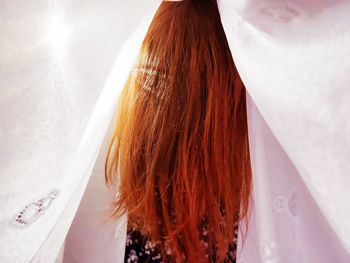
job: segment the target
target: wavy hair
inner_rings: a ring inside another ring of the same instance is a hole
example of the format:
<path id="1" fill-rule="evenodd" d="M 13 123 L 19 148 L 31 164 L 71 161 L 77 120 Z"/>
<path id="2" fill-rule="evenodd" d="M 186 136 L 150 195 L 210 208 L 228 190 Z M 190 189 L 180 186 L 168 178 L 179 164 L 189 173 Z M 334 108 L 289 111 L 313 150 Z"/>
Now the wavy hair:
<path id="1" fill-rule="evenodd" d="M 152 240 L 160 240 L 163 255 L 166 259 L 166 250 L 170 249 L 172 257 L 176 262 L 203 262 L 208 261 L 207 255 L 216 262 L 223 262 L 230 243 L 233 239 L 238 222 L 247 216 L 251 185 L 251 173 L 248 140 L 245 89 L 235 67 L 225 34 L 221 22 L 216 0 L 185 0 L 181 2 L 162 2 L 152 22 L 144 40 L 136 63 L 123 90 L 119 103 L 115 129 L 106 159 L 105 172 L 106 182 L 118 188 L 118 195 L 113 206 L 113 217 L 118 217 L 127 212 L 130 226 L 135 227 Z M 202 224 L 206 225 L 206 246 L 203 241 Z"/>

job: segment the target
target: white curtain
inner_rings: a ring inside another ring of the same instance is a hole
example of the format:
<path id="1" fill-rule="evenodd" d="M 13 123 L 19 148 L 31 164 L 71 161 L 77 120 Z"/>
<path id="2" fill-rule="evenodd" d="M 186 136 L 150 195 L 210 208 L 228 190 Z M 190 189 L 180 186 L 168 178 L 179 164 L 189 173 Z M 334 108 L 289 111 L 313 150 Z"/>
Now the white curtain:
<path id="1" fill-rule="evenodd" d="M 0 121 L 0 262 L 54 262 L 67 234 L 88 182 L 97 156 L 112 118 L 119 92 L 123 85 L 134 61 L 143 37 L 159 1 L 97 1 L 93 0 L 75 1 L 66 0 L 60 1 L 5 1 L 0 2 Z M 98 200 L 106 200 L 107 193 L 102 193 Z M 132 34 L 141 20 L 143 21 L 136 33 Z M 131 40 L 120 51 L 127 38 Z M 81 242 L 90 242 L 87 238 Z M 109 205 L 104 203 L 101 208 Z"/>
<path id="2" fill-rule="evenodd" d="M 263 1 L 253 0 L 243 1 L 221 0 L 220 5 L 222 20 L 238 70 L 251 96 L 248 100 L 250 141 L 253 171 L 253 182 L 252 215 L 245 243 L 240 240 L 239 262 L 350 262 L 350 214 L 349 210 L 350 166 L 350 88 L 350 59 L 350 2 L 337 0 L 293 1 Z"/>
<path id="3" fill-rule="evenodd" d="M 113 115 L 119 92 L 133 63 L 139 47 L 159 1 L 69 1 L 4 1 L 0 2 L 0 121 L 0 262 L 55 262 L 60 249 L 64 246 L 61 262 L 123 262 L 126 220 L 104 223 L 104 216 L 115 193 L 103 186 L 103 164 L 108 133 L 113 127 Z M 350 198 L 348 191 L 350 184 L 350 121 L 350 91 L 348 87 L 350 64 L 350 2 L 343 0 L 317 0 L 313 1 L 291 0 L 218 0 L 222 20 L 235 62 L 248 91 L 248 109 L 250 141 L 254 180 L 251 213 L 246 241 L 239 240 L 238 263 L 277 262 L 350 262 L 350 216 L 347 202 Z M 20 210 L 24 211 L 28 224 L 19 224 L 16 220 Z M 36 209 L 41 200 L 51 200 L 40 213 Z M 37 215 L 29 213 L 34 207 Z M 121 48 L 127 37 L 129 41 Z"/>

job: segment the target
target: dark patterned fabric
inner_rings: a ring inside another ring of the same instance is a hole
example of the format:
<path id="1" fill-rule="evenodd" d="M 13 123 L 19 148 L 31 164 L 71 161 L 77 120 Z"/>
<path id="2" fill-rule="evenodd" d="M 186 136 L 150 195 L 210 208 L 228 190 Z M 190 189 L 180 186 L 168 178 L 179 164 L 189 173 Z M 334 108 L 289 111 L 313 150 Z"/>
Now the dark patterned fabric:
<path id="1" fill-rule="evenodd" d="M 134 263 L 138 262 L 139 263 L 144 262 L 159 263 L 164 262 L 162 258 L 161 254 L 157 245 L 157 243 L 153 243 L 145 238 L 138 230 L 132 230 L 127 232 L 127 237 L 125 255 L 124 263 Z M 236 262 L 236 247 L 237 233 L 234 239 L 230 245 L 227 253 L 227 257 L 225 261 L 227 263 Z M 213 263 L 216 261 L 212 259 L 208 259 L 208 262 Z M 203 235 L 205 240 L 206 231 L 204 229 Z M 169 259 L 171 256 L 169 252 Z M 167 260 L 167 262 L 171 261 L 172 260 Z"/>
<path id="2" fill-rule="evenodd" d="M 155 244 L 151 242 L 141 235 L 139 231 L 134 230 L 128 232 L 127 237 L 126 244 L 125 257 L 124 262 L 130 263 L 135 262 L 151 262 L 158 263 L 163 262 L 161 254 L 159 250 Z"/>

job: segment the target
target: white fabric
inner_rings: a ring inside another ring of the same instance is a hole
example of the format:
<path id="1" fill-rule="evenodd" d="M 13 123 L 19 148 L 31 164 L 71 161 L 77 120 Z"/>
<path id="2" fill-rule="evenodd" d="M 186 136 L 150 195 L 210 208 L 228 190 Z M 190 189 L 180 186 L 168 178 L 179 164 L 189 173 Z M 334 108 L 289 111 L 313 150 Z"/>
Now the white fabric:
<path id="1" fill-rule="evenodd" d="M 107 191 L 104 180 L 104 167 L 106 151 L 110 136 L 107 135 L 104 143 L 97 160 L 93 172 L 78 210 L 75 216 L 66 239 L 65 244 L 63 262 L 75 262 L 90 263 L 101 262 L 106 263 L 110 262 L 112 263 L 123 262 L 126 240 L 126 226 L 127 220 L 126 216 L 116 222 L 106 220 L 111 211 L 111 205 L 115 195 L 115 191 Z M 113 125 L 111 125 L 109 135 L 113 130 Z"/>
<path id="2" fill-rule="evenodd" d="M 0 124 L 0 262 L 54 262 L 73 221 L 63 252 L 64 262 L 123 262 L 126 218 L 114 223 L 100 224 L 108 201 L 115 194 L 104 189 L 101 179 L 105 148 L 103 147 L 94 170 L 92 179 L 88 182 L 97 156 L 114 112 L 118 94 L 130 69 L 151 17 L 160 1 L 73 1 L 67 0 L 50 2 L 6 0 L 0 3 Z M 348 208 L 350 163 L 349 112 L 350 91 L 347 86 L 349 80 L 350 56 L 350 2 L 337 0 L 291 1 L 283 0 L 219 0 L 222 20 L 237 67 L 250 95 L 248 99 L 249 127 L 254 183 L 252 210 L 247 239 L 244 244 L 240 238 L 238 263 L 276 262 L 350 262 L 350 213 Z M 44 214 L 26 228 L 20 228 L 13 224 L 13 218 L 24 206 L 39 199 L 52 189 L 59 189 L 59 194 Z M 122 44 L 140 19 L 142 13 L 150 16 L 124 47 L 104 88 L 103 84 Z M 86 188 L 85 196 L 76 215 L 77 208 Z"/>
<path id="3" fill-rule="evenodd" d="M 339 262 L 349 262 L 349 255 L 342 245 L 339 238 L 335 235 L 310 193 L 297 170 L 277 140 L 250 98 L 248 102 L 249 116 L 249 126 L 254 188 L 250 222 L 247 237 L 243 245 L 240 238 L 239 243 L 239 263 L 254 262 L 316 262 L 320 263 Z"/>
<path id="4" fill-rule="evenodd" d="M 89 179 L 98 153 L 115 109 L 118 94 L 124 83 L 133 63 L 149 22 L 159 2 L 120 1 L 53 1 L 45 3 L 41 1 L 11 1 L 1 1 L 0 16 L 1 23 L 0 62 L 1 77 L 0 82 L 0 118 L 1 122 L 0 139 L 0 262 L 54 262 L 65 238 Z M 24 228 L 13 223 L 15 215 L 27 205 L 45 196 L 52 189 L 57 189 L 59 193 L 46 212 L 40 215 L 36 221 Z M 104 88 L 108 74 L 122 45 L 144 15 L 150 16 L 143 24 L 137 34 L 125 46 Z M 106 251 L 95 251 L 101 254 Z"/>
<path id="5" fill-rule="evenodd" d="M 350 262 L 350 213 L 348 208 L 350 180 L 350 120 L 350 92 L 349 88 L 350 52 L 350 2 L 321 0 L 309 1 L 243 1 L 223 0 L 219 2 L 222 19 L 236 65 L 252 99 L 249 99 L 249 126 L 254 188 L 252 215 L 247 241 L 239 248 L 239 262 Z"/>

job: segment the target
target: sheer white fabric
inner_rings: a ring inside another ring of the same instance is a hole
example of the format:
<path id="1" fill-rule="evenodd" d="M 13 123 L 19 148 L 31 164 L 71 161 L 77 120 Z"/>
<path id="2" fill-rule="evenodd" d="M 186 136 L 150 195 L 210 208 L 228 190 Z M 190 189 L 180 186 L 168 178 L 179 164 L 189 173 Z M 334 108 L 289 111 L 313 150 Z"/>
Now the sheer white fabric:
<path id="1" fill-rule="evenodd" d="M 1 1 L 0 15 L 0 59 L 0 118 L 1 122 L 0 135 L 0 262 L 54 262 L 71 224 L 91 174 L 95 161 L 113 114 L 118 96 L 134 61 L 149 22 L 159 2 L 155 1 L 64 1 L 11 1 Z M 53 189 L 59 194 L 44 211 L 34 218 L 39 209 L 38 202 Z M 33 222 L 22 227 L 14 222 L 15 216 L 28 205 L 31 210 L 21 217 Z M 116 57 L 123 43 L 132 33 L 145 14 L 149 16 L 129 42 L 124 46 L 123 51 L 115 63 Z M 104 88 L 104 85 L 114 62 L 114 68 Z M 111 245 L 105 248 L 112 250 L 118 245 Z M 102 256 L 105 251 L 94 250 Z M 110 262 L 115 261 L 115 255 L 111 256 Z M 107 199 L 101 193 L 101 201 Z M 87 239 L 82 242 L 94 242 Z"/>
<path id="2" fill-rule="evenodd" d="M 350 50 L 350 2 L 321 0 L 309 1 L 241 1 L 221 0 L 220 5 L 222 19 L 236 65 L 252 99 L 249 99 L 249 125 L 252 161 L 254 178 L 253 212 L 248 233 L 248 238 L 239 253 L 239 262 L 350 262 L 350 216 L 349 207 L 350 137 L 349 107 L 350 92 L 349 88 Z"/>
<path id="3" fill-rule="evenodd" d="M 108 133 L 119 92 L 132 65 L 151 18 L 160 1 L 74 1 L 29 1 L 1 1 L 0 18 L 0 121 L 0 262 L 54 262 L 66 237 L 63 255 L 63 262 L 122 262 L 124 257 L 125 233 L 126 222 L 125 217 L 118 222 L 103 224 L 109 202 L 115 193 L 104 188 L 102 169 Z M 277 262 L 350 262 L 350 213 L 348 207 L 350 179 L 350 139 L 349 135 L 350 91 L 347 86 L 350 79 L 350 29 L 350 2 L 343 0 L 288 1 L 284 0 L 219 0 L 222 20 L 235 62 L 250 95 L 248 99 L 250 141 L 254 181 L 251 215 L 246 242 L 240 240 L 238 263 Z M 14 217 L 27 205 L 38 201 L 53 189 L 58 190 L 58 196 L 45 211 L 24 228 L 14 224 Z M 123 43 L 140 21 L 141 12 L 148 17 L 124 46 L 115 64 L 114 60 Z M 103 85 L 114 62 L 114 66 L 105 85 Z M 97 159 L 103 140 L 104 145 Z"/>

